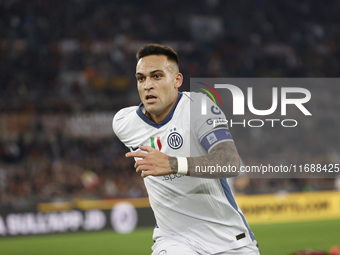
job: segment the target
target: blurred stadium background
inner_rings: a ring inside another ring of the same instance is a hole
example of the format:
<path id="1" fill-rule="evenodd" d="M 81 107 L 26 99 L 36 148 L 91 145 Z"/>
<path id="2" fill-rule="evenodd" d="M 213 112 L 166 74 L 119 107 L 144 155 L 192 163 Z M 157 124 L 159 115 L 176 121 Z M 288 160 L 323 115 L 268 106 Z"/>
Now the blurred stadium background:
<path id="1" fill-rule="evenodd" d="M 190 90 L 190 77 L 275 77 L 279 78 L 316 77 L 328 78 L 340 76 L 340 2 L 333 0 L 318 1 L 266 0 L 233 1 L 211 0 L 186 1 L 172 0 L 156 1 L 62 0 L 0 0 L 0 248 L 7 236 L 29 234 L 30 230 L 10 230 L 9 224 L 20 225 L 21 220 L 7 216 L 31 213 L 63 212 L 80 210 L 84 216 L 94 220 L 82 226 L 82 230 L 97 230 L 95 224 L 101 216 L 97 210 L 104 210 L 105 217 L 110 217 L 109 209 L 119 201 L 130 201 L 137 209 L 140 220 L 142 214 L 147 218 L 146 222 L 137 222 L 138 227 L 153 225 L 152 215 L 145 200 L 147 195 L 141 178 L 135 174 L 132 161 L 123 157 L 127 150 L 113 134 L 111 126 L 112 117 L 119 108 L 139 103 L 134 77 L 135 65 L 135 52 L 142 45 L 150 42 L 167 43 L 179 52 L 180 68 L 185 78 L 183 90 Z M 249 132 L 245 129 L 231 129 L 245 165 L 261 162 L 275 162 L 277 156 L 297 164 L 310 161 L 322 164 L 339 162 L 340 124 L 339 118 L 340 86 L 321 88 L 313 98 L 317 106 L 312 122 L 305 124 L 305 132 L 299 135 L 304 143 L 291 137 L 275 136 L 275 129 L 264 132 Z M 289 208 L 301 207 L 300 214 L 290 208 L 290 220 L 303 221 L 303 216 L 313 210 L 309 220 L 318 219 L 340 218 L 339 175 L 326 179 L 314 178 L 258 179 L 240 178 L 234 180 L 234 189 L 240 200 L 246 198 L 244 205 L 248 205 L 247 197 L 262 194 L 267 207 L 248 207 L 249 218 L 265 212 L 259 223 L 271 223 L 272 217 L 279 211 L 271 209 L 271 202 L 278 193 L 278 201 L 282 201 L 282 195 L 299 192 L 299 196 Z M 312 205 L 306 204 L 312 200 L 306 192 L 313 192 L 317 198 Z M 118 250 L 112 246 L 113 254 L 135 254 Z M 331 212 L 319 212 L 317 208 L 325 208 L 325 203 Z M 116 233 L 112 238 L 112 243 L 120 244 Z M 303 241 L 297 249 L 309 248 Z M 146 240 L 151 240 L 151 229 L 146 234 Z M 325 236 L 327 231 L 323 229 L 317 234 Z M 5 254 L 26 254 L 18 252 L 9 251 Z M 327 133 L 327 140 L 317 134 Z M 72 220 L 83 216 L 74 213 Z M 146 246 L 148 252 L 150 243 L 140 242 Z M 339 220 L 330 224 L 339 227 Z M 259 236 L 265 247 L 266 239 Z M 56 227 L 54 232 L 64 232 Z M 270 217 L 268 211 L 275 212 Z M 308 233 L 314 231 L 306 227 Z M 284 218 L 275 222 L 288 220 Z M 15 238 L 10 241 L 15 244 Z"/>

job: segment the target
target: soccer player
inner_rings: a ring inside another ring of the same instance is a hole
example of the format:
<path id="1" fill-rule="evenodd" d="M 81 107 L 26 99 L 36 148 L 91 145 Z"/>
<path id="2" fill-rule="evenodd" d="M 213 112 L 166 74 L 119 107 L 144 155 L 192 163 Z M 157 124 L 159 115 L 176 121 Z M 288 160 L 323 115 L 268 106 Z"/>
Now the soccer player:
<path id="1" fill-rule="evenodd" d="M 260 254 L 256 242 L 243 214 L 237 205 L 226 178 L 238 175 L 239 163 L 239 156 L 231 135 L 225 122 L 219 122 L 217 126 L 211 124 L 211 119 L 225 118 L 222 111 L 207 99 L 207 115 L 195 114 L 190 109 L 197 109 L 205 95 L 201 93 L 177 91 L 183 82 L 183 77 L 179 70 L 177 53 L 168 46 L 156 44 L 149 44 L 142 47 L 137 53 L 137 61 L 136 71 L 137 87 L 141 101 L 141 105 L 124 108 L 113 117 L 113 129 L 118 138 L 131 150 L 125 157 L 134 157 L 136 172 L 142 175 L 148 192 L 150 203 L 156 219 L 156 225 L 153 236 L 154 242 L 152 255 L 163 255 L 242 254 L 251 255 Z M 222 166 L 229 166 L 222 170 Z"/>

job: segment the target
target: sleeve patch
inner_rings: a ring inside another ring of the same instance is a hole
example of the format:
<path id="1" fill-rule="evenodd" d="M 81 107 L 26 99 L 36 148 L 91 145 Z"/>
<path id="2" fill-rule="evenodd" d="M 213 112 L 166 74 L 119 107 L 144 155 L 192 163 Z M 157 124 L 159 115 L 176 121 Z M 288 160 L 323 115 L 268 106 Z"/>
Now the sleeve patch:
<path id="1" fill-rule="evenodd" d="M 218 129 L 208 133 L 207 135 L 203 137 L 201 141 L 201 144 L 207 152 L 210 148 L 218 142 L 224 140 L 233 140 L 232 136 L 228 129 Z"/>

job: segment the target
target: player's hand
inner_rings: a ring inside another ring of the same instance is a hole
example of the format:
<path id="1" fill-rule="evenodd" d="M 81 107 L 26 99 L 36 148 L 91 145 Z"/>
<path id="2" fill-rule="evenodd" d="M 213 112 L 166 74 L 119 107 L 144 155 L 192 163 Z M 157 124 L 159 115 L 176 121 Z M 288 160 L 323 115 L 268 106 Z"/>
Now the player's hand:
<path id="1" fill-rule="evenodd" d="M 127 157 L 136 157 L 142 159 L 137 160 L 134 166 L 136 168 L 136 172 L 141 174 L 143 178 L 150 175 L 155 176 L 161 176 L 173 173 L 172 172 L 169 162 L 169 157 L 165 154 L 149 146 L 138 146 L 142 151 L 133 152 L 129 152 L 124 155 Z"/>

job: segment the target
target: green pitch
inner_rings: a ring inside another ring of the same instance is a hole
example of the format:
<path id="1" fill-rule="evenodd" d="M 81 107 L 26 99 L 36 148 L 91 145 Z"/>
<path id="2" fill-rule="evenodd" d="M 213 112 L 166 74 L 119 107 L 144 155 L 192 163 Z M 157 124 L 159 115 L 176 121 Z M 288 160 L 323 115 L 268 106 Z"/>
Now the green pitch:
<path id="1" fill-rule="evenodd" d="M 57 234 L 54 235 L 0 238 L 0 255 L 51 255 L 92 255 L 96 254 L 105 255 L 136 255 L 151 254 L 152 236 L 152 228 L 146 228 L 144 229 L 139 229 L 130 234 L 124 235 L 120 235 L 110 231 L 83 233 Z M 251 226 L 260 245 L 261 255 L 287 255 L 294 251 L 308 248 L 329 251 L 330 247 L 334 245 L 340 245 L 340 220 L 329 220 L 323 221 L 276 224 L 255 225 Z"/>

